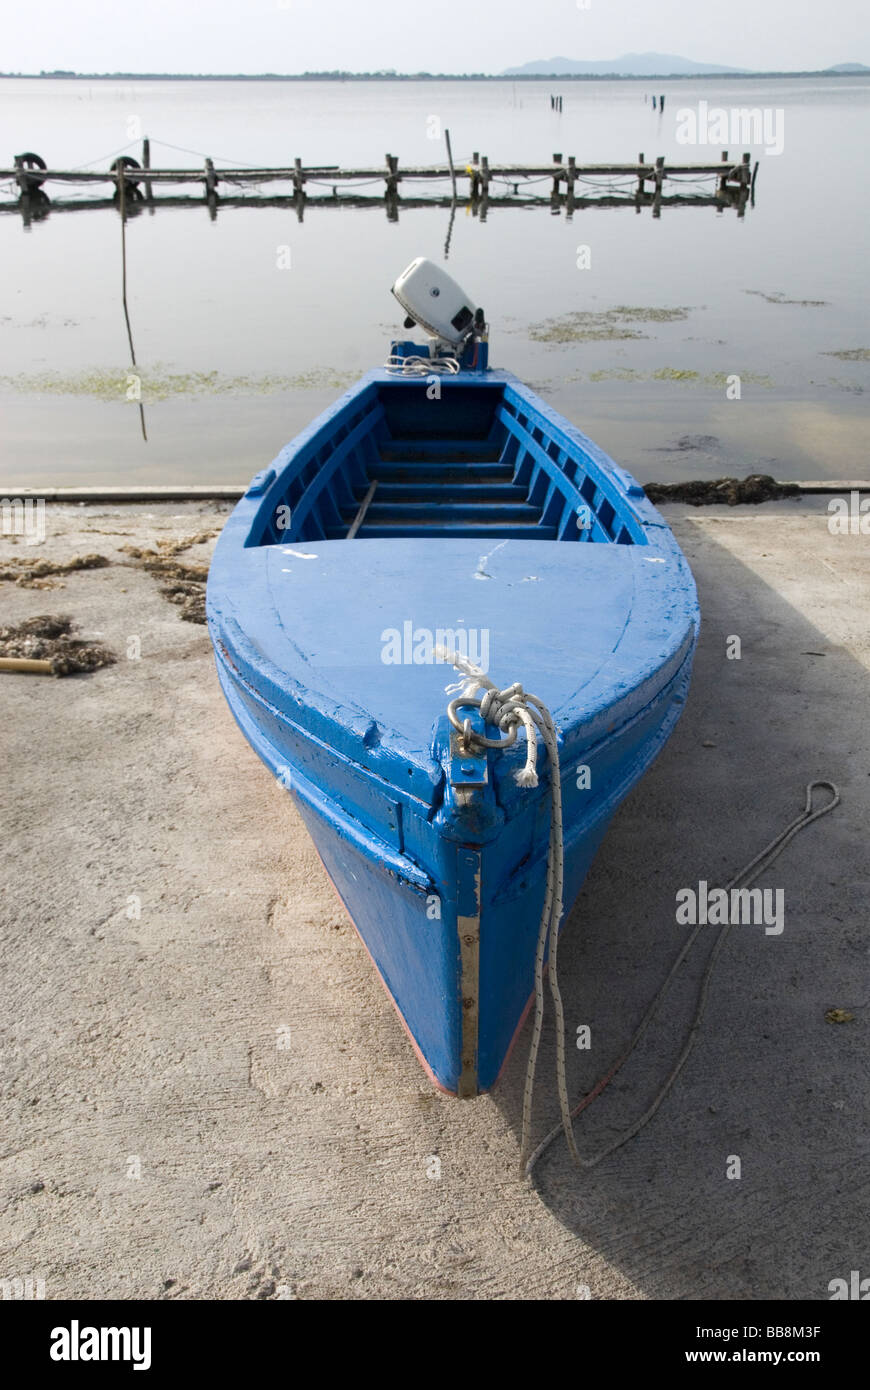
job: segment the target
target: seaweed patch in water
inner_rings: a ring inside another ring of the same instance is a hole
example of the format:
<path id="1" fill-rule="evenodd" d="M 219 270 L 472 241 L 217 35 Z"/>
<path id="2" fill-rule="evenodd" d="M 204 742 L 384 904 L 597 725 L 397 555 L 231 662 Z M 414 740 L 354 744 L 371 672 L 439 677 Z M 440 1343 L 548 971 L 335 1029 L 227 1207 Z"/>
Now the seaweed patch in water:
<path id="1" fill-rule="evenodd" d="M 772 304 L 802 307 L 826 307 L 829 303 L 828 301 L 805 299 L 789 299 L 780 292 L 768 293 L 756 290 L 744 290 L 747 294 L 759 297 Z"/>
<path id="2" fill-rule="evenodd" d="M 589 374 L 589 382 L 600 383 L 610 380 L 623 381 L 638 381 L 643 380 L 642 374 L 631 368 L 615 368 L 611 369 L 599 369 Z"/>
<path id="3" fill-rule="evenodd" d="M 666 367 L 657 369 L 653 371 L 652 376 L 654 380 L 691 381 L 696 381 L 700 379 L 700 373 L 694 370 Z"/>
<path id="4" fill-rule="evenodd" d="M 717 436 L 704 434 L 686 434 L 679 437 L 673 445 L 657 447 L 654 451 L 667 453 L 697 451 L 709 452 L 719 449 L 720 441 Z"/>
<path id="5" fill-rule="evenodd" d="M 588 374 L 588 381 L 595 383 L 602 383 L 608 381 L 633 381 L 637 382 L 658 381 L 669 381 L 725 389 L 729 384 L 729 376 L 724 373 L 715 373 L 703 375 L 694 370 L 666 366 L 654 370 L 650 373 L 643 373 L 631 368 L 614 368 L 600 369 Z M 741 384 L 753 384 L 767 389 L 775 385 L 768 375 L 744 371 L 739 373 Z M 582 376 L 571 379 L 582 380 Z"/>
<path id="6" fill-rule="evenodd" d="M 743 370 L 735 373 L 740 379 L 741 384 L 750 384 L 760 386 L 766 389 L 772 388 L 775 384 L 768 374 L 752 372 Z M 722 372 L 718 372 L 704 376 L 702 380 L 704 384 L 725 389 L 730 383 L 732 375 Z"/>
<path id="7" fill-rule="evenodd" d="M 669 308 L 634 306 L 618 306 L 609 312 L 614 316 L 624 320 L 643 322 L 667 322 L 685 320 L 691 309 L 682 306 Z"/>
<path id="8" fill-rule="evenodd" d="M 870 349 L 866 348 L 855 348 L 825 352 L 822 355 L 830 356 L 843 361 L 870 361 Z"/>
<path id="9" fill-rule="evenodd" d="M 670 322 L 685 319 L 691 310 L 683 307 L 665 308 L 634 306 L 619 306 L 606 311 L 588 311 L 571 313 L 531 325 L 528 333 L 533 340 L 555 344 L 585 341 L 641 339 L 649 336 L 630 326 L 637 323 Z"/>
<path id="10" fill-rule="evenodd" d="M 136 369 L 143 404 L 153 403 L 177 397 L 226 394 L 253 395 L 313 389 L 343 389 L 354 380 L 354 373 L 342 373 L 327 367 L 315 368 L 290 376 L 226 376 L 216 371 L 202 372 L 168 372 L 159 363 Z M 0 385 L 20 392 L 87 397 L 126 404 L 139 398 L 128 395 L 133 374 L 131 369 L 94 368 L 85 372 L 65 374 L 55 372 L 29 373 L 0 377 Z"/>

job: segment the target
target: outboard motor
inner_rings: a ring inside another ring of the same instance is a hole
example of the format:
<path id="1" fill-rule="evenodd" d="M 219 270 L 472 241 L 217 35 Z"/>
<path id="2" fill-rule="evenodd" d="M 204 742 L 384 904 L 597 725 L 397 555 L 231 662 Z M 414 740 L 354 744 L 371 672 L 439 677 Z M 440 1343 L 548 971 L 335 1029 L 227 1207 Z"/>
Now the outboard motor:
<path id="1" fill-rule="evenodd" d="M 392 287 L 393 294 L 406 313 L 404 328 L 422 327 L 430 337 L 428 347 L 422 351 L 419 345 L 407 342 L 393 342 L 389 366 L 394 370 L 401 371 L 429 369 L 453 372 L 463 369 L 486 371 L 488 352 L 488 328 L 482 308 L 474 304 L 454 279 L 429 259 L 418 256 L 401 274 Z M 423 367 L 410 368 L 411 360 L 422 362 Z"/>

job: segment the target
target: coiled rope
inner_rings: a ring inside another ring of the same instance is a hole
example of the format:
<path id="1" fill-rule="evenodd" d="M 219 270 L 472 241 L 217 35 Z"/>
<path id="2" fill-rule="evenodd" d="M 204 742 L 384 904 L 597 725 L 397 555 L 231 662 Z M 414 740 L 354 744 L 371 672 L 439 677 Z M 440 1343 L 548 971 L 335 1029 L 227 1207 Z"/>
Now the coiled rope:
<path id="1" fill-rule="evenodd" d="M 556 1070 L 562 1125 L 573 1158 L 580 1163 L 573 1134 L 565 1071 L 565 1041 L 564 1010 L 558 982 L 557 956 L 559 927 L 563 906 L 564 857 L 561 782 L 557 733 L 549 709 L 536 697 L 525 691 L 518 681 L 501 691 L 478 667 L 456 652 L 437 645 L 434 655 L 454 666 L 464 678 L 446 691 L 457 695 L 448 707 L 448 716 L 469 746 L 505 748 L 515 742 L 519 723 L 525 727 L 527 741 L 525 766 L 514 774 L 518 786 L 537 787 L 537 732 L 541 735 L 549 756 L 551 777 L 550 824 L 545 895 L 538 933 L 534 970 L 535 1016 L 524 1091 L 521 1166 L 529 1145 L 535 1074 L 544 1016 L 543 970 L 545 951 L 549 941 L 549 981 L 556 1022 Z M 493 741 L 471 730 L 469 720 L 460 723 L 456 712 L 459 706 L 477 706 L 484 722 L 499 728 L 508 737 Z"/>
<path id="2" fill-rule="evenodd" d="M 454 356 L 444 356 L 431 358 L 418 355 L 403 355 L 391 353 L 383 365 L 389 373 L 407 376 L 427 376 L 432 374 L 447 375 L 456 375 L 460 370 L 460 362 Z"/>
<path id="3" fill-rule="evenodd" d="M 435 657 L 452 665 L 464 678 L 446 691 L 456 696 L 448 705 L 448 716 L 469 747 L 505 749 L 515 743 L 520 722 L 527 731 L 526 765 L 514 775 L 519 786 L 537 787 L 537 730 L 541 733 L 550 760 L 551 806 L 546 890 L 538 937 L 534 977 L 535 1015 L 524 1089 L 520 1165 L 522 1174 L 529 1177 L 538 1160 L 560 1132 L 564 1132 L 574 1163 L 589 1170 L 634 1138 L 656 1114 L 688 1060 L 700 1030 L 714 969 L 734 922 L 729 921 L 720 928 L 701 981 L 695 1011 L 684 1045 L 672 1070 L 642 1116 L 609 1145 L 591 1157 L 579 1155 L 573 1132 L 573 1120 L 599 1096 L 633 1053 L 654 1017 L 676 974 L 706 924 L 700 922 L 686 940 L 621 1057 L 571 1111 L 566 1083 L 564 1013 L 557 973 L 558 930 L 562 912 L 564 857 L 560 767 L 556 727 L 546 706 L 516 683 L 500 691 L 477 666 L 456 652 L 437 645 Z M 549 939 L 549 979 L 556 1020 L 556 1080 L 562 1119 L 528 1156 L 535 1074 L 544 1014 L 543 971 L 545 948 Z M 749 887 L 777 858 L 796 835 L 840 804 L 839 787 L 828 779 L 807 783 L 805 808 L 725 885 L 725 891 Z M 484 722 L 499 728 L 507 737 L 491 740 L 471 729 L 469 720 L 460 721 L 456 710 L 461 706 L 477 706 Z M 832 799 L 814 811 L 813 793 L 818 788 L 829 790 Z"/>

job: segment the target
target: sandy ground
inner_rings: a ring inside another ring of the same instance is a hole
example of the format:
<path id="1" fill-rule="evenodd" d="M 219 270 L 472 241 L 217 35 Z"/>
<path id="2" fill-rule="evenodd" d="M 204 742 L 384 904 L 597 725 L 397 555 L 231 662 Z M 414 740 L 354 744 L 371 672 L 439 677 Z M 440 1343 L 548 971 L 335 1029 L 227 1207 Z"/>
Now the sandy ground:
<path id="1" fill-rule="evenodd" d="M 131 564 L 70 574 L 56 591 L 0 584 L 0 623 L 63 612 L 120 654 L 117 666 L 66 679 L 2 675 L 2 1124 L 0 1128 L 0 1279 L 42 1277 L 47 1298 L 826 1299 L 831 1279 L 868 1272 L 868 901 L 870 540 L 828 534 L 824 498 L 750 508 L 667 511 L 698 579 L 705 621 L 689 708 L 661 760 L 619 811 L 566 931 L 560 958 L 569 1034 L 590 1023 L 592 1051 L 569 1050 L 569 1090 L 578 1097 L 610 1066 L 666 973 L 686 930 L 675 923 L 674 892 L 703 878 L 721 883 L 802 808 L 806 781 L 827 776 L 841 785 L 842 805 L 792 845 L 762 882 L 786 891 L 784 934 L 736 926 L 722 955 L 696 1051 L 655 1120 L 630 1144 L 591 1172 L 576 1172 L 560 1139 L 541 1160 L 532 1185 L 517 1179 L 518 1124 L 528 1028 L 494 1094 L 463 1104 L 431 1090 L 293 808 L 237 732 L 217 686 L 206 629 L 183 621 L 152 576 Z M 0 554 L 57 559 L 93 550 L 126 562 L 118 547 L 220 527 L 226 506 L 49 507 L 46 545 L 0 540 Z M 678 976 L 666 1008 L 619 1079 L 577 1126 L 581 1151 L 594 1153 L 643 1111 L 677 1057 L 713 932 Z M 549 1028 L 536 1100 L 538 1134 L 557 1118 Z M 726 659 L 726 640 L 741 637 L 741 660 Z M 825 1020 L 832 1007 L 854 1016 L 842 1024 Z M 205 543 L 183 558 L 207 558 Z"/>

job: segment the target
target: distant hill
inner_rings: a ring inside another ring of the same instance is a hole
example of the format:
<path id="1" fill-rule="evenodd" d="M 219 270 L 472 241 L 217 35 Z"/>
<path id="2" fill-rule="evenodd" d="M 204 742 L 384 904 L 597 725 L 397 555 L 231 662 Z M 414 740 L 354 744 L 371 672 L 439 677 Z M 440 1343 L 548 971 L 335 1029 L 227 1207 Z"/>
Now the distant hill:
<path id="1" fill-rule="evenodd" d="M 870 74 L 870 67 L 858 62 L 842 63 L 823 70 L 763 71 L 697 63 L 675 55 L 646 53 L 625 55 L 611 60 L 585 61 L 559 57 L 531 62 L 495 74 L 486 72 L 444 73 L 419 72 L 405 73 L 390 69 L 367 72 L 336 70 L 293 73 L 197 73 L 119 72 L 81 73 L 70 70 L 44 70 L 39 73 L 10 72 L 0 71 L 0 79 L 38 79 L 84 81 L 206 81 L 260 82 L 389 81 L 401 82 L 430 81 L 503 81 L 511 78 L 574 77 L 592 80 L 612 78 L 661 80 L 700 76 L 723 78 L 738 76 L 750 79 L 789 77 L 814 77 Z"/>
<path id="2" fill-rule="evenodd" d="M 627 54 L 611 60 L 587 61 L 558 57 L 547 60 L 538 60 L 505 70 L 503 76 L 597 75 L 656 76 L 728 74 L 748 74 L 750 70 L 740 68 L 700 63 L 675 55 L 648 52 L 637 54 Z"/>

